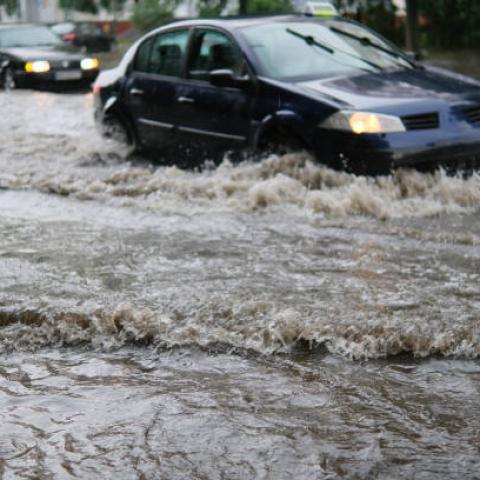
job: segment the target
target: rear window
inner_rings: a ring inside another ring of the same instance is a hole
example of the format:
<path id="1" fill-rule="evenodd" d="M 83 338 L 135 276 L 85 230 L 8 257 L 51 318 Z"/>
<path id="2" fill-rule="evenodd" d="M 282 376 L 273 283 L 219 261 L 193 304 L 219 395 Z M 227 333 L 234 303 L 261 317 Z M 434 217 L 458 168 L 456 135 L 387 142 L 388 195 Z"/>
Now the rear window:
<path id="1" fill-rule="evenodd" d="M 54 25 L 50 28 L 57 34 L 59 35 L 63 35 L 74 32 L 75 26 L 73 23 L 63 23 L 61 24 Z"/>
<path id="2" fill-rule="evenodd" d="M 182 76 L 183 63 L 187 47 L 189 30 L 177 30 L 179 31 L 170 32 L 151 37 L 141 44 L 137 51 L 134 63 L 134 71 L 177 77 Z"/>
<path id="3" fill-rule="evenodd" d="M 77 28 L 78 32 L 85 35 L 101 35 L 102 31 L 97 25 L 93 24 L 83 23 L 85 24 L 79 24 Z"/>

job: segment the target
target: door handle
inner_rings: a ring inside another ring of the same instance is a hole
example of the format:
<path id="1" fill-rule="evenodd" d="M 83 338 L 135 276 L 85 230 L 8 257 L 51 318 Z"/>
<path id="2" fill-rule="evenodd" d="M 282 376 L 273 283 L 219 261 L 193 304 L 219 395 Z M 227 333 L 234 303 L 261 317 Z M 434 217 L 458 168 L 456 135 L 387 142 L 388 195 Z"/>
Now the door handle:
<path id="1" fill-rule="evenodd" d="M 195 103 L 195 100 L 193 98 L 181 96 L 177 98 L 177 102 L 182 103 L 187 103 L 191 104 Z"/>
<path id="2" fill-rule="evenodd" d="M 135 88 L 131 88 L 129 91 L 129 94 L 132 95 L 137 95 L 139 96 L 144 94 L 144 91 L 140 89 Z"/>

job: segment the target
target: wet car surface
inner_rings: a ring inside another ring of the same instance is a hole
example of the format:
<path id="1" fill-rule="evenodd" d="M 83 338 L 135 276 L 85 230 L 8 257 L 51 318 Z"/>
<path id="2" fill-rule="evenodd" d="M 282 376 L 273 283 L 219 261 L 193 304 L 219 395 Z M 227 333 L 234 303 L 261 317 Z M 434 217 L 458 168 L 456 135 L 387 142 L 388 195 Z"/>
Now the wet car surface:
<path id="1" fill-rule="evenodd" d="M 307 150 L 318 162 L 333 168 L 359 174 L 387 174 L 398 168 L 413 167 L 427 172 L 441 167 L 454 171 L 480 169 L 480 83 L 474 79 L 411 61 L 401 50 L 360 24 L 338 17 L 318 19 L 301 15 L 265 17 L 183 21 L 173 23 L 149 33 L 131 47 L 117 67 L 101 73 L 95 85 L 97 120 L 102 131 L 123 129 L 128 142 L 136 148 L 175 151 L 174 156 L 193 166 L 198 166 L 198 159 L 215 152 L 240 151 L 257 152 Z"/>
<path id="2" fill-rule="evenodd" d="M 42 92 L 18 91 L 0 94 L 2 142 L 0 146 L 0 400 L 2 420 L 0 443 L 1 470 L 6 478 L 162 478 L 297 479 L 376 478 L 474 479 L 479 471 L 480 303 L 480 177 L 475 174 L 467 179 L 402 170 L 389 177 L 373 178 L 350 175 L 322 167 L 301 153 L 232 165 L 226 158 L 217 169 L 209 168 L 209 158 L 202 172 L 155 165 L 135 156 L 126 162 L 121 151 L 98 136 L 92 118 L 92 95 L 58 95 Z M 50 122 L 39 121 L 55 110 Z"/>

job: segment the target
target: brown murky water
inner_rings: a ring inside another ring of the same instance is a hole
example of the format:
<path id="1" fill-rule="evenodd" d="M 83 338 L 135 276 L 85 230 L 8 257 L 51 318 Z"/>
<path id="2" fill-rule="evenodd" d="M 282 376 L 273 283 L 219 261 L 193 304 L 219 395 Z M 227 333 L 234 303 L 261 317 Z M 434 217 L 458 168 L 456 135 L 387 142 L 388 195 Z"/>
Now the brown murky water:
<path id="1" fill-rule="evenodd" d="M 113 146 L 99 139 L 93 126 L 91 96 L 26 92 L 0 93 L 0 377 L 0 478 L 237 479 L 451 479 L 480 478 L 480 176 L 465 179 L 403 171 L 384 179 L 359 178 L 321 168 L 300 154 L 235 165 L 226 161 L 218 168 L 194 172 L 152 165 L 141 160 L 125 162 Z"/>

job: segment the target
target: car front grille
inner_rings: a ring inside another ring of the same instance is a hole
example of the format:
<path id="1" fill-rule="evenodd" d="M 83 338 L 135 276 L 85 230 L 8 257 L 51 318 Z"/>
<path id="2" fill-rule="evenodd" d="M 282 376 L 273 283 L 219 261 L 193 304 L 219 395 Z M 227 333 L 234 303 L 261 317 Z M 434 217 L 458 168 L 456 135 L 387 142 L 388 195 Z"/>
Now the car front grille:
<path id="1" fill-rule="evenodd" d="M 439 113 L 431 113 L 405 116 L 401 117 L 401 119 L 407 131 L 416 130 L 420 130 L 435 129 L 439 128 Z"/>
<path id="2" fill-rule="evenodd" d="M 463 109 L 463 113 L 465 116 L 468 122 L 474 124 L 479 125 L 480 123 L 480 105 L 475 105 L 477 106 L 472 106 L 466 107 Z"/>
<path id="3" fill-rule="evenodd" d="M 80 60 L 56 60 L 51 62 L 52 67 L 56 70 L 76 70 L 80 69 Z"/>

